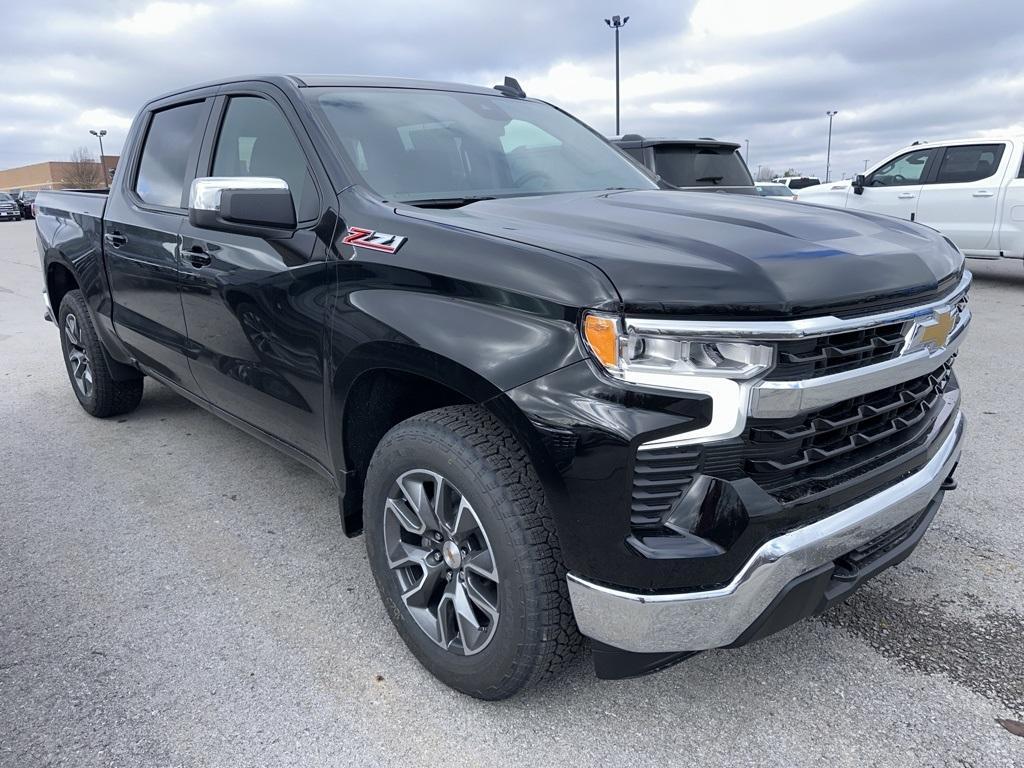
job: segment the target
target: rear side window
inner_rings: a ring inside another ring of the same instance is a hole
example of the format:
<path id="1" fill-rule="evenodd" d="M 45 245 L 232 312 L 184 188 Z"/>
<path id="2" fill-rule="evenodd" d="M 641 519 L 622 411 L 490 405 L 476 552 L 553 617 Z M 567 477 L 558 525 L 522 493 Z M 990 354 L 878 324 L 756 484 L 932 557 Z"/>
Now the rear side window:
<path id="1" fill-rule="evenodd" d="M 946 148 L 934 183 L 960 183 L 971 182 L 989 178 L 995 174 L 1002 156 L 1004 148 L 1004 144 L 986 144 L 984 145 L 954 146 Z"/>
<path id="2" fill-rule="evenodd" d="M 281 110 L 271 101 L 260 97 L 238 96 L 230 99 L 218 140 L 213 161 L 213 175 L 234 177 L 243 176 L 269 177 L 283 179 L 288 185 L 295 206 L 297 221 L 307 221 L 316 217 L 319 211 L 319 203 L 305 154 Z"/>
<path id="3" fill-rule="evenodd" d="M 205 105 L 202 101 L 171 108 L 154 113 L 145 140 L 135 186 L 135 191 L 142 200 L 151 204 L 175 208 L 183 207 L 184 184 L 188 173 L 188 161 L 200 127 L 200 119 L 205 113 Z"/>
<path id="4" fill-rule="evenodd" d="M 737 150 L 726 147 L 711 147 L 660 145 L 654 147 L 656 171 L 670 184 L 681 187 L 708 186 L 752 186 L 753 182 Z"/>

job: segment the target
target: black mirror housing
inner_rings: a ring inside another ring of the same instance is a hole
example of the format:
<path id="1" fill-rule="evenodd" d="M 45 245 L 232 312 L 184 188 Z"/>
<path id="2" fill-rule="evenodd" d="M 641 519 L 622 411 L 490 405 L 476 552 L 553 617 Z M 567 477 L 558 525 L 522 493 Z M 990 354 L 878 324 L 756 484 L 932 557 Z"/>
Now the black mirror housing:
<path id="1" fill-rule="evenodd" d="M 864 174 L 857 174 L 854 179 L 852 186 L 855 194 L 862 194 L 865 186 L 865 178 Z"/>
<path id="2" fill-rule="evenodd" d="M 296 223 L 295 209 L 290 191 L 286 189 L 252 189 L 250 190 L 226 190 L 222 193 L 220 215 L 226 222 L 290 230 L 295 229 Z"/>

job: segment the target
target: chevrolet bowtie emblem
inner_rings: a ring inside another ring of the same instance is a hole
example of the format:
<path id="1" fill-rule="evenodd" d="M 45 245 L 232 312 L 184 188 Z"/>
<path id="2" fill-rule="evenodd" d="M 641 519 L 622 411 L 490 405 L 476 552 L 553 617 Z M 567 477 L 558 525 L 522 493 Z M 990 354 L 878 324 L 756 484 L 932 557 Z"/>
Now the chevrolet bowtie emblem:
<path id="1" fill-rule="evenodd" d="M 954 325 L 954 317 L 950 311 L 936 311 L 931 319 L 922 323 L 918 342 L 920 346 L 934 345 L 937 349 L 945 346 Z"/>

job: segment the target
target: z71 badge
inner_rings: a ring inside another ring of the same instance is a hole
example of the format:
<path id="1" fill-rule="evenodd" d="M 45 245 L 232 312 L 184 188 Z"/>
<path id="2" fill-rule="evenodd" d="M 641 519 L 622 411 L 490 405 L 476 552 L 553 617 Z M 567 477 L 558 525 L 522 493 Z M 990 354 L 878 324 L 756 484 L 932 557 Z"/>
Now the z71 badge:
<path id="1" fill-rule="evenodd" d="M 393 235 L 353 226 L 348 228 L 348 233 L 343 239 L 342 243 L 364 248 L 391 253 L 395 253 L 407 239 L 403 236 Z"/>

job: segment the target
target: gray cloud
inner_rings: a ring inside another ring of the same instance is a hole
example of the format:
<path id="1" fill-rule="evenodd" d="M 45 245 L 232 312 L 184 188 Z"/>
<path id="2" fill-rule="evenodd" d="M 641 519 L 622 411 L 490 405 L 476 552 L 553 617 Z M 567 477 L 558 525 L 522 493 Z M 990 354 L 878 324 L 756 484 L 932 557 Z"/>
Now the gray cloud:
<path id="1" fill-rule="evenodd" d="M 507 72 L 518 75 L 526 87 L 580 115 L 605 133 L 613 130 L 611 35 L 601 19 L 615 12 L 633 16 L 623 34 L 623 130 L 652 134 L 751 139 L 751 163 L 823 174 L 827 109 L 839 108 L 833 136 L 833 170 L 855 171 L 910 141 L 1024 128 L 1024 4 L 1008 0 L 977 4 L 946 0 L 898 3 L 870 0 L 828 17 L 773 32 L 740 36 L 698 34 L 691 13 L 697 2 L 474 2 L 418 2 L 340 3 L 317 0 L 186 3 L 95 2 L 9 3 L 0 37 L 8 78 L 0 97 L 0 167 L 64 158 L 78 145 L 93 146 L 87 129 L 100 126 L 110 131 L 108 150 L 117 151 L 136 108 L 152 96 L 179 86 L 245 72 L 342 72 L 460 80 L 489 84 Z M 783 0 L 755 6 L 782 14 L 792 12 Z"/>

